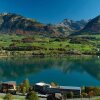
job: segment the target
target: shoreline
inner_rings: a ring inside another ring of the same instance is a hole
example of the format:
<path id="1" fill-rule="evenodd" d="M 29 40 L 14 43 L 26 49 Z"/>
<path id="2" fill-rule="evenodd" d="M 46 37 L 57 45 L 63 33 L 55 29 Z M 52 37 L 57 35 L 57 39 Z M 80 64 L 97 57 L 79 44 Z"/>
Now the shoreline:
<path id="1" fill-rule="evenodd" d="M 63 54 L 50 54 L 52 55 L 48 54 L 32 54 L 30 51 L 30 55 L 28 50 L 28 53 L 24 53 L 24 51 L 19 52 L 21 51 L 17 51 L 17 54 L 16 51 L 10 51 L 6 51 L 10 54 L 4 53 L 0 53 L 0 58 L 9 57 L 16 57 L 14 56 L 19 57 L 60 57 L 73 56 L 98 56 L 99 58 L 100 54 L 99 55 L 97 54 L 67 54 L 69 53 Z M 12 52 L 14 53 L 12 54 L 11 52 Z M 23 52 L 23 53 L 22 54 L 22 52 Z"/>

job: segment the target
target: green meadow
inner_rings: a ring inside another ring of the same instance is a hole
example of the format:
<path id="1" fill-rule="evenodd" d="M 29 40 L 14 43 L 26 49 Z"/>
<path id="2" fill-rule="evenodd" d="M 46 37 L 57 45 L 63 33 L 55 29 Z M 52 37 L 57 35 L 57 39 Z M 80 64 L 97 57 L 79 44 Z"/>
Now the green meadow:
<path id="1" fill-rule="evenodd" d="M 0 45 L 1 53 L 2 55 L 2 51 L 5 50 L 7 54 L 7 52 L 13 52 L 13 54 L 22 54 L 26 53 L 24 54 L 35 55 L 55 55 L 72 54 L 80 55 L 83 54 L 92 55 L 92 54 L 94 55 L 99 54 L 100 35 L 89 35 L 91 36 L 85 35 L 80 35 L 76 37 L 72 38 L 71 39 L 66 37 L 67 38 L 53 38 L 40 36 L 26 35 L 4 34 L 0 34 Z M 94 39 L 87 38 L 90 37 Z"/>

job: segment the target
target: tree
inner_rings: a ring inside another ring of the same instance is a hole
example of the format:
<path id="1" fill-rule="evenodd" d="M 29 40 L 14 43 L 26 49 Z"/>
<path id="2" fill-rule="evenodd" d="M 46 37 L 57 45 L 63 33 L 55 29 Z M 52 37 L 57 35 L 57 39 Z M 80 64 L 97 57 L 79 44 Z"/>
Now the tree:
<path id="1" fill-rule="evenodd" d="M 26 99 L 27 100 L 39 100 L 39 98 L 36 93 L 37 92 L 31 91 L 27 94 Z"/>
<path id="2" fill-rule="evenodd" d="M 23 87 L 22 92 L 24 96 L 26 92 L 26 87 Z"/>
<path id="3" fill-rule="evenodd" d="M 24 79 L 23 86 L 24 87 L 26 88 L 26 92 L 28 92 L 30 87 L 30 84 L 28 79 L 26 79 L 25 81 Z"/>

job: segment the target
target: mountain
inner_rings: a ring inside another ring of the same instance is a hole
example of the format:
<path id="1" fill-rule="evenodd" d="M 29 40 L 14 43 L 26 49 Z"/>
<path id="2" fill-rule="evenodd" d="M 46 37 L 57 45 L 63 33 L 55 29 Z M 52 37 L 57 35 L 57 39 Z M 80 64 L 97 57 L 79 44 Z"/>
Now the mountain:
<path id="1" fill-rule="evenodd" d="M 59 26 L 66 27 L 72 32 L 76 32 L 82 30 L 89 21 L 90 20 L 83 20 L 77 21 L 66 19 L 64 19 L 59 25 L 58 23 Z"/>
<path id="2" fill-rule="evenodd" d="M 9 13 L 4 13 L 0 14 L 0 33 L 6 33 L 4 34 L 8 33 L 12 34 L 10 33 L 23 34 L 41 34 L 43 35 L 52 34 L 56 35 L 55 34 L 57 35 L 57 33 L 53 27 L 51 26 L 46 25 L 39 22 L 33 19 L 24 17 L 20 15 Z"/>
<path id="3" fill-rule="evenodd" d="M 96 17 L 89 22 L 88 23 L 81 32 L 85 32 L 94 33 L 95 34 L 96 33 L 100 33 L 100 15 Z"/>
<path id="4" fill-rule="evenodd" d="M 62 27 L 64 28 L 54 25 L 49 25 L 51 24 L 46 25 L 35 20 L 30 18 L 23 17 L 23 16 L 11 13 L 4 13 L 0 14 L 0 33 L 4 33 L 5 34 L 9 33 L 12 34 L 12 33 L 19 34 L 33 34 L 31 35 L 37 34 L 47 36 L 54 36 L 52 37 L 64 36 L 68 35 L 69 31 L 67 27 Z"/>
<path id="5" fill-rule="evenodd" d="M 12 13 L 1 13 L 0 16 L 0 33 L 6 34 L 10 33 L 11 34 L 30 34 L 34 35 L 34 34 L 38 35 L 37 34 L 45 36 L 57 37 L 62 36 L 60 37 L 65 37 L 72 33 L 73 33 L 82 29 L 83 29 L 83 28 L 87 23 L 88 21 L 83 20 L 79 21 L 75 21 L 66 19 L 59 24 L 58 25 L 54 25 L 48 24 L 46 25 L 35 20 L 30 18 L 23 17 L 23 16 Z"/>
<path id="6" fill-rule="evenodd" d="M 45 27 L 44 25 L 40 23 L 35 20 L 27 18 L 24 17 L 19 15 L 8 13 L 3 13 L 1 14 L 0 15 L 0 32 L 5 33 L 17 33 L 24 34 L 22 33 L 26 34 L 27 32 L 30 33 L 34 34 L 35 32 L 39 32 L 39 31 L 43 32 Z"/>

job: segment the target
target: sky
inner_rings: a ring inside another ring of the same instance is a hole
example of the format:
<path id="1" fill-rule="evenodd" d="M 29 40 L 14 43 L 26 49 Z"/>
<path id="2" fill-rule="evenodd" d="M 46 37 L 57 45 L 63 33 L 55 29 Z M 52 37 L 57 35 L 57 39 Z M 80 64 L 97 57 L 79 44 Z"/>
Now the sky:
<path id="1" fill-rule="evenodd" d="M 62 21 L 62 20 L 67 18 L 70 19 L 77 20 L 84 19 L 88 19 L 93 18 L 99 15 L 100 15 L 100 0 L 0 0 L 0 13 L 6 12 L 15 13 L 22 15 L 26 17 L 33 18 L 43 23 L 58 23 Z"/>

